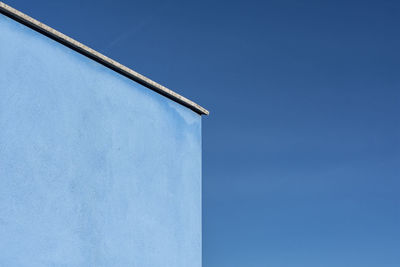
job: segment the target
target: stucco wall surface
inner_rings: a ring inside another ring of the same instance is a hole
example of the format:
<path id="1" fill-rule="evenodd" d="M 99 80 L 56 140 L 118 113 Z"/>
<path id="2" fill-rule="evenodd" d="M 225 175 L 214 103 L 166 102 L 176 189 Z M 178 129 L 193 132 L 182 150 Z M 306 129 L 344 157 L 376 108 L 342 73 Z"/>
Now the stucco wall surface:
<path id="1" fill-rule="evenodd" d="M 201 266 L 201 119 L 198 114 L 132 81 L 5 16 L 0 14 L 0 266 L 153 266 L 174 267 Z"/>

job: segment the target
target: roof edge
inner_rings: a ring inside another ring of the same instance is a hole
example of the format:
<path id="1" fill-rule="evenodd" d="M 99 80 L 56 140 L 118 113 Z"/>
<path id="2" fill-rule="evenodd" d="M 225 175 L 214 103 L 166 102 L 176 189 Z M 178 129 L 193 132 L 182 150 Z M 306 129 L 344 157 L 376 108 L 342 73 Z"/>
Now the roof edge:
<path id="1" fill-rule="evenodd" d="M 209 111 L 192 101 L 140 74 L 102 54 L 87 46 L 38 21 L 27 15 L 15 9 L 0 1 L 0 13 L 1 13 L 23 24 L 36 31 L 41 33 L 62 44 L 76 51 L 125 76 L 168 98 L 185 106 L 201 115 L 209 115 Z"/>

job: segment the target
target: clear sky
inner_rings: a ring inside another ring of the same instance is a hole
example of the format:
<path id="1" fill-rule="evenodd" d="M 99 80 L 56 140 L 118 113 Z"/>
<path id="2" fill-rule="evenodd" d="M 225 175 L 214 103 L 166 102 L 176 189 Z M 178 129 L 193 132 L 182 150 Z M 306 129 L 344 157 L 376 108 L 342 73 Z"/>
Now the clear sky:
<path id="1" fill-rule="evenodd" d="M 211 111 L 211 116 L 203 118 L 203 265 L 207 267 L 400 267 L 400 1 L 394 1 L 185 1 L 71 0 L 67 1 L 31 0 L 9 0 L 5 2 L 197 102 Z"/>

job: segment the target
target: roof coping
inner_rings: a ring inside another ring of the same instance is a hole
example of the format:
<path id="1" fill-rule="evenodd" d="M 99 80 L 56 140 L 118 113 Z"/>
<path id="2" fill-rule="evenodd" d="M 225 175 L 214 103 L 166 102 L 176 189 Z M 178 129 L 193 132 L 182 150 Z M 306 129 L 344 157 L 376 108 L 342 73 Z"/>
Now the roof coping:
<path id="1" fill-rule="evenodd" d="M 80 53 L 121 74 L 143 85 L 152 90 L 185 106 L 201 115 L 209 115 L 209 111 L 192 101 L 144 76 L 125 66 L 112 59 L 77 41 L 50 27 L 15 9 L 0 1 L 0 12 L 9 17 L 31 28 L 36 31 L 41 33 L 54 40 Z"/>

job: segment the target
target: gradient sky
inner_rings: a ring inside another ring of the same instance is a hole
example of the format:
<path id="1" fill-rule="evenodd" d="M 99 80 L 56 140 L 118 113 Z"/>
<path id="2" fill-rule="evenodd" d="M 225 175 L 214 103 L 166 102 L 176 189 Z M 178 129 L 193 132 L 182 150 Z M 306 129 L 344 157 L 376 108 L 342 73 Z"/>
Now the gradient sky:
<path id="1" fill-rule="evenodd" d="M 7 0 L 6 3 L 22 11 L 197 102 L 211 111 L 210 116 L 203 119 L 203 263 L 206 267 L 400 267 L 400 1 L 185 1 L 71 0 L 67 1 L 31 0 Z"/>

